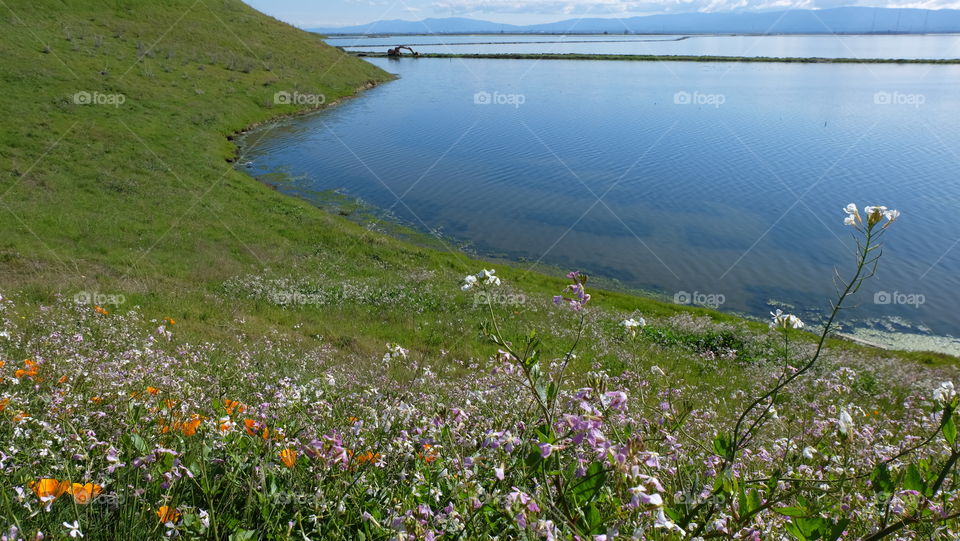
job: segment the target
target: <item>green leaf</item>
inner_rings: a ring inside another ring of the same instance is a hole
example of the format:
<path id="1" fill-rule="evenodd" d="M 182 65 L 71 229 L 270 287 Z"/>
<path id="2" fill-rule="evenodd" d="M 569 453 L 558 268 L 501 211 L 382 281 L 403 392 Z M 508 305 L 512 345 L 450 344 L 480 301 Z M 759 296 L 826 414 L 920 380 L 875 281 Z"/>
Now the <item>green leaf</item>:
<path id="1" fill-rule="evenodd" d="M 253 530 L 237 530 L 229 536 L 229 541 L 249 541 L 253 539 L 257 532 Z"/>
<path id="2" fill-rule="evenodd" d="M 798 507 L 785 507 L 774 510 L 779 514 L 790 517 L 805 517 L 809 515 L 809 513 L 806 509 Z"/>
<path id="3" fill-rule="evenodd" d="M 954 418 L 952 414 L 947 421 L 943 425 L 942 432 L 946 440 L 950 445 L 954 445 L 957 437 L 957 429 Z"/>
<path id="4" fill-rule="evenodd" d="M 874 491 L 878 493 L 892 494 L 894 490 L 894 484 L 888 468 L 885 464 L 880 464 L 875 468 L 870 477 Z"/>
<path id="5" fill-rule="evenodd" d="M 135 448 L 138 453 L 144 454 L 148 451 L 148 446 L 141 436 L 137 434 L 129 434 L 126 438 L 128 444 Z"/>
<path id="6" fill-rule="evenodd" d="M 729 453 L 732 446 L 732 444 L 725 434 L 719 434 L 714 438 L 713 445 L 714 449 L 718 455 L 726 457 Z"/>
<path id="7" fill-rule="evenodd" d="M 559 389 L 555 382 L 551 382 L 547 388 L 547 399 L 548 403 L 552 403 L 555 399 L 558 393 Z"/>
<path id="8" fill-rule="evenodd" d="M 588 467 L 586 476 L 573 486 L 572 492 L 577 501 L 585 503 L 590 501 L 598 495 L 606 481 L 607 473 L 600 462 L 594 462 Z"/>
<path id="9" fill-rule="evenodd" d="M 798 541 L 807 541 L 808 539 L 794 522 L 789 522 L 785 525 L 785 529 Z"/>
<path id="10" fill-rule="evenodd" d="M 760 508 L 762 504 L 762 499 L 759 491 L 751 489 L 747 493 L 746 502 L 747 506 L 746 508 L 748 512 L 752 512 Z"/>
<path id="11" fill-rule="evenodd" d="M 923 494 L 925 491 L 926 485 L 920 472 L 916 465 L 910 464 L 906 470 L 903 481 L 903 487 L 908 490 L 913 490 Z"/>
<path id="12" fill-rule="evenodd" d="M 832 523 L 832 525 L 829 532 L 824 532 L 822 539 L 825 541 L 836 541 L 842 535 L 850 521 L 847 519 L 843 519 L 838 522 Z"/>
<path id="13" fill-rule="evenodd" d="M 605 531 L 603 518 L 595 504 L 596 503 L 591 503 L 586 508 L 584 513 L 589 532 L 591 534 L 603 534 Z"/>

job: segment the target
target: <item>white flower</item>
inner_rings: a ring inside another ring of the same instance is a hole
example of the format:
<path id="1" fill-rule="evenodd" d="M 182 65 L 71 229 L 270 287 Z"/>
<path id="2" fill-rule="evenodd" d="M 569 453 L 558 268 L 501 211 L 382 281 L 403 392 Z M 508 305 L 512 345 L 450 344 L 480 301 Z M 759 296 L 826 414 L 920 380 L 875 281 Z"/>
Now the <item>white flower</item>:
<path id="1" fill-rule="evenodd" d="M 900 212 L 896 210 L 888 208 L 884 206 L 870 206 L 863 208 L 867 216 L 868 225 L 872 226 L 875 225 L 885 218 L 889 221 L 887 223 L 884 227 L 888 226 L 900 216 Z"/>
<path id="2" fill-rule="evenodd" d="M 844 225 L 855 226 L 862 222 L 859 212 L 855 203 L 849 203 L 843 210 L 848 216 L 844 219 Z"/>
<path id="3" fill-rule="evenodd" d="M 954 385 L 951 381 L 945 381 L 940 384 L 939 387 L 934 390 L 933 395 L 934 401 L 944 405 L 949 404 L 957 395 Z"/>
<path id="4" fill-rule="evenodd" d="M 779 308 L 775 312 L 771 312 L 772 320 L 770 324 L 771 329 L 777 328 L 786 329 L 790 328 L 797 329 L 801 329 L 804 327 L 804 323 L 796 316 L 789 314 L 784 314 Z"/>
<path id="5" fill-rule="evenodd" d="M 662 507 L 657 510 L 654 527 L 657 528 L 661 528 L 671 530 L 683 531 L 682 529 L 669 519 L 665 515 L 663 508 Z"/>
<path id="6" fill-rule="evenodd" d="M 814 458 L 817 452 L 815 448 L 808 446 L 803 449 L 802 454 L 804 458 L 809 460 Z"/>
<path id="7" fill-rule="evenodd" d="M 501 282 L 499 277 L 495 276 L 495 269 L 489 270 L 482 270 L 477 276 L 478 279 L 483 279 L 483 285 L 490 285 L 499 286 Z"/>
<path id="8" fill-rule="evenodd" d="M 485 269 L 474 275 L 469 275 L 464 278 L 464 284 L 460 287 L 464 291 L 468 291 L 478 285 L 495 286 L 501 285 L 501 279 L 495 275 L 496 270 L 487 270 Z"/>
<path id="9" fill-rule="evenodd" d="M 658 366 L 652 366 L 650 370 L 651 370 L 652 373 L 657 374 L 662 376 L 666 376 L 666 373 Z"/>
<path id="10" fill-rule="evenodd" d="M 84 537 L 84 534 L 80 530 L 80 526 L 78 521 L 74 521 L 73 523 L 63 522 L 63 526 L 70 530 L 69 535 L 71 538 Z"/>
<path id="11" fill-rule="evenodd" d="M 383 359 L 384 362 L 388 362 L 393 359 L 406 359 L 408 354 L 408 350 L 402 347 L 398 344 L 387 344 L 387 353 L 384 354 Z"/>
<path id="12" fill-rule="evenodd" d="M 630 318 L 625 320 L 620 323 L 631 336 L 636 336 L 637 328 L 645 326 L 647 324 L 643 318 L 637 319 Z"/>
<path id="13" fill-rule="evenodd" d="M 851 416 L 848 411 L 845 409 L 841 411 L 838 419 L 839 429 L 842 434 L 846 436 L 850 436 L 854 428 L 854 422 Z"/>

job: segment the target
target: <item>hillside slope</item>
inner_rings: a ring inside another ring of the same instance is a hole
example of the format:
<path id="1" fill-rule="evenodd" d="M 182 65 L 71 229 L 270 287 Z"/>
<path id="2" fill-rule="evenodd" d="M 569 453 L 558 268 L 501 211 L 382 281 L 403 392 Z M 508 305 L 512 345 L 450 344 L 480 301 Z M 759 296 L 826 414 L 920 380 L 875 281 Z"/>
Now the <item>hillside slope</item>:
<path id="1" fill-rule="evenodd" d="M 188 285 L 216 283 L 251 266 L 262 267 L 314 248 L 319 237 L 330 228 L 331 217 L 269 191 L 227 163 L 235 151 L 227 136 L 249 125 L 353 95 L 360 87 L 389 79 L 389 75 L 367 63 L 346 56 L 315 37 L 256 12 L 238 0 L 153 2 L 74 0 L 52 3 L 12 0 L 0 22 L 0 76 L 5 120 L 0 127 L 0 279 L 6 290 L 34 287 L 42 299 L 53 284 L 63 295 L 79 291 L 122 292 L 135 303 Z M 317 97 L 299 106 L 277 104 L 277 92 Z"/>

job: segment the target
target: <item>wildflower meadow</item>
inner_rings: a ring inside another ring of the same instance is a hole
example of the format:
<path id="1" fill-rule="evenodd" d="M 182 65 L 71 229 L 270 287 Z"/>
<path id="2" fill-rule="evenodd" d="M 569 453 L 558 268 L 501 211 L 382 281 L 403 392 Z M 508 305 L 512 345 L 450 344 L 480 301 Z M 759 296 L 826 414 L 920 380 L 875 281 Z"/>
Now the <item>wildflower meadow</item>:
<path id="1" fill-rule="evenodd" d="M 181 323 L 163 314 L 124 313 L 67 302 L 27 310 L 10 291 L 0 302 L 0 517 L 3 539 L 386 539 L 707 540 L 958 539 L 959 514 L 956 371 L 950 367 L 923 367 L 830 349 L 827 338 L 845 305 L 882 263 L 882 238 L 896 230 L 897 210 L 852 205 L 843 210 L 855 240 L 851 262 L 838 262 L 838 295 L 822 322 L 807 322 L 779 310 L 771 314 L 767 333 L 739 330 L 689 316 L 665 318 L 608 310 L 590 297 L 588 276 L 572 271 L 566 289 L 522 308 L 547 312 L 551 328 L 527 329 L 495 302 L 472 307 L 470 295 L 482 292 L 488 301 L 510 284 L 489 269 L 443 286 L 462 308 L 487 314 L 481 329 L 463 329 L 464 340 L 478 340 L 489 353 L 486 358 L 457 359 L 444 352 L 411 351 L 401 343 L 387 343 L 378 357 L 344 363 L 336 349 L 322 345 L 310 349 L 275 340 L 191 343 L 178 337 Z M 620 352 L 620 364 L 606 367 L 590 359 L 597 346 Z"/>

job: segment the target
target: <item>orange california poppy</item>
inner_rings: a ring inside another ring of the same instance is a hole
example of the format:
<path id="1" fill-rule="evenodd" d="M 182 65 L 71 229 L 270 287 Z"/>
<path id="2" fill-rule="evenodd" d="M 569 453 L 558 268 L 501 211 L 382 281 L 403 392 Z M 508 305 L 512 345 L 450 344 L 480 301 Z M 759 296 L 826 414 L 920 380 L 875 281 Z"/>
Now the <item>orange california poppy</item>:
<path id="1" fill-rule="evenodd" d="M 177 509 L 164 505 L 159 508 L 156 513 L 160 522 L 165 523 L 175 523 L 179 521 L 181 514 Z"/>
<path id="2" fill-rule="evenodd" d="M 23 377 L 36 377 L 38 370 L 38 364 L 34 361 L 28 359 L 24 361 L 24 369 L 19 369 L 15 371 L 15 377 L 19 379 Z"/>
<path id="3" fill-rule="evenodd" d="M 295 466 L 297 459 L 297 454 L 296 450 L 287 448 L 280 451 L 279 455 L 285 466 L 291 469 Z"/>
<path id="4" fill-rule="evenodd" d="M 25 420 L 30 418 L 31 417 L 27 412 L 23 411 L 19 411 L 19 412 L 15 414 L 12 420 L 14 423 L 18 423 Z"/>
<path id="5" fill-rule="evenodd" d="M 5 399 L 0 400 L 0 412 L 3 412 L 9 404 L 10 403 L 10 399 L 9 398 L 5 398 Z"/>
<path id="6" fill-rule="evenodd" d="M 349 418 L 348 416 L 348 421 L 352 424 L 354 424 L 358 422 L 360 420 L 356 417 L 350 416 Z"/>
<path id="7" fill-rule="evenodd" d="M 67 481 L 62 481 L 52 478 L 45 478 L 37 481 L 31 481 L 28 485 L 40 500 L 46 502 L 55 500 L 71 489 L 71 483 Z"/>
<path id="8" fill-rule="evenodd" d="M 91 503 L 94 499 L 102 493 L 102 486 L 92 483 L 83 484 L 77 483 L 72 483 L 72 487 L 68 491 L 73 496 L 74 500 L 77 504 L 84 505 Z"/>
<path id="9" fill-rule="evenodd" d="M 356 457 L 356 462 L 361 465 L 369 464 L 373 464 L 377 462 L 381 457 L 380 453 L 375 453 L 369 450 L 368 452 L 361 454 Z"/>
<path id="10" fill-rule="evenodd" d="M 65 375 L 58 379 L 58 383 L 62 384 L 67 382 L 68 381 L 68 377 Z"/>
<path id="11" fill-rule="evenodd" d="M 90 402 L 96 404 L 100 404 L 103 402 L 103 398 L 98 396 L 96 396 L 90 398 Z"/>
<path id="12" fill-rule="evenodd" d="M 262 423 L 250 418 L 244 420 L 245 429 L 248 435 L 255 436 L 260 432 L 260 436 L 265 440 L 269 438 L 269 429 Z"/>
<path id="13" fill-rule="evenodd" d="M 166 399 L 164 402 L 166 408 L 168 409 L 172 409 L 177 405 L 177 401 L 170 399 Z"/>
<path id="14" fill-rule="evenodd" d="M 146 387 L 146 391 L 150 394 L 155 396 L 155 395 L 159 394 L 160 390 L 160 389 L 150 386 Z"/>
<path id="15" fill-rule="evenodd" d="M 243 413 L 246 409 L 246 407 L 238 401 L 228 399 L 224 399 L 224 404 L 226 411 L 229 415 L 233 415 L 235 410 L 238 413 Z"/>
<path id="16" fill-rule="evenodd" d="M 176 325 L 176 321 L 172 318 L 165 318 L 164 321 L 170 325 Z"/>
<path id="17" fill-rule="evenodd" d="M 431 463 L 435 461 L 438 457 L 438 453 L 431 444 L 423 444 L 424 453 L 418 453 L 421 459 L 422 459 L 427 463 Z"/>
<path id="18" fill-rule="evenodd" d="M 108 315 L 109 313 L 108 311 L 97 305 L 96 306 L 95 304 L 94 309 L 98 314 L 104 315 Z"/>
<path id="19" fill-rule="evenodd" d="M 182 433 L 186 436 L 192 436 L 196 434 L 198 428 L 202 422 L 204 418 L 194 413 L 189 421 L 182 423 L 181 428 Z"/>

